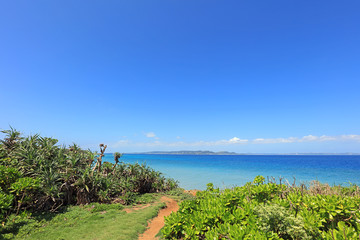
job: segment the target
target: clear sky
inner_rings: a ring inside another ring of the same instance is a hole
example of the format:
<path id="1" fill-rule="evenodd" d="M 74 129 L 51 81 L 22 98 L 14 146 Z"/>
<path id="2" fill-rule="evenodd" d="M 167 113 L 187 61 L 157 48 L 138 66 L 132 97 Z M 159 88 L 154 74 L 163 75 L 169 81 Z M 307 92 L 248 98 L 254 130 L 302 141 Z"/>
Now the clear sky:
<path id="1" fill-rule="evenodd" d="M 0 1 L 0 129 L 8 129 L 10 125 L 27 135 L 34 133 L 57 138 L 61 144 L 77 143 L 82 147 L 96 150 L 99 143 L 109 144 L 109 151 L 125 152 L 167 150 L 222 150 L 249 153 L 333 152 L 360 152 L 360 1 L 306 0 L 299 1 L 279 0 L 272 1 L 204 0 L 72 1 L 15 1 Z"/>

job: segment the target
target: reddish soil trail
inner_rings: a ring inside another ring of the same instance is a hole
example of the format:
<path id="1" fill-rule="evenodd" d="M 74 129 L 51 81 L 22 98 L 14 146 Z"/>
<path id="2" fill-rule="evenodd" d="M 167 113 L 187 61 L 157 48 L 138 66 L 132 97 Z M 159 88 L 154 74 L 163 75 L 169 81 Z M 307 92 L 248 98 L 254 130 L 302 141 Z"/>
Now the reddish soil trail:
<path id="1" fill-rule="evenodd" d="M 185 192 L 190 194 L 194 196 L 196 196 L 196 193 L 200 191 L 201 190 L 194 189 L 192 190 L 185 190 Z"/>
<path id="2" fill-rule="evenodd" d="M 180 208 L 175 200 L 165 196 L 163 196 L 162 198 L 161 196 L 161 201 L 166 203 L 166 208 L 160 210 L 158 216 L 152 219 L 150 223 L 148 224 L 148 228 L 144 233 L 139 236 L 139 240 L 154 240 L 159 239 L 155 237 L 159 232 L 164 225 L 164 217 L 170 215 L 172 211 L 173 212 L 175 212 Z"/>
<path id="3" fill-rule="evenodd" d="M 130 213 L 134 211 L 140 210 L 146 208 L 150 206 L 150 204 L 147 204 L 145 205 L 140 206 L 136 207 L 126 208 L 123 210 L 127 213 Z"/>

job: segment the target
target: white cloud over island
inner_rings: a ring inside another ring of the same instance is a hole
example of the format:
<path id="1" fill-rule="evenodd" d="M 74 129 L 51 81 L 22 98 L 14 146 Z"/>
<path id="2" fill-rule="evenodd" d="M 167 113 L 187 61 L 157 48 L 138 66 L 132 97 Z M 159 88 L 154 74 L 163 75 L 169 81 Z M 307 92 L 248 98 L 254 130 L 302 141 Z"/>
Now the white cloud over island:
<path id="1" fill-rule="evenodd" d="M 229 140 L 227 141 L 230 143 L 246 143 L 249 141 L 246 139 L 242 139 L 235 137 L 234 137 Z"/>
<path id="2" fill-rule="evenodd" d="M 330 136 L 324 135 L 320 136 L 308 135 L 307 136 L 299 137 L 277 138 L 265 138 L 247 139 L 243 139 L 236 137 L 227 140 L 207 141 L 198 141 L 192 142 L 176 141 L 172 142 L 158 141 L 158 140 L 151 142 L 136 142 L 128 140 L 121 140 L 112 145 L 113 148 L 124 147 L 124 146 L 143 147 L 197 147 L 220 146 L 232 145 L 253 144 L 268 144 L 291 143 L 316 142 L 320 142 L 339 141 L 343 142 L 344 141 L 360 142 L 360 135 L 348 135 Z M 149 132 L 145 135 L 150 138 L 158 139 L 153 132 Z"/>

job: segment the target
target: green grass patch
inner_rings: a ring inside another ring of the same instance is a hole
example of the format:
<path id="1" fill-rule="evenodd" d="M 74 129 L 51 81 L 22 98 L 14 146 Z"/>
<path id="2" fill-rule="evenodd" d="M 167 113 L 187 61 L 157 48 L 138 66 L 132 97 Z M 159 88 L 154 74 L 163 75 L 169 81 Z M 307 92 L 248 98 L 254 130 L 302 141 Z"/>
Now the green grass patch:
<path id="1" fill-rule="evenodd" d="M 159 194 L 153 193 L 144 193 L 146 194 L 142 194 L 136 197 L 136 201 L 135 199 L 136 204 L 145 204 L 152 203 L 159 200 Z"/>
<path id="2" fill-rule="evenodd" d="M 67 239 L 65 240 L 90 239 L 98 240 L 105 239 L 122 239 L 126 240 L 137 239 L 139 234 L 145 231 L 147 225 L 147 221 L 157 215 L 159 210 L 166 205 L 163 203 L 156 203 L 146 208 L 127 213 L 122 210 L 123 206 L 116 204 L 101 204 L 95 203 L 84 206 L 72 206 L 67 208 L 64 212 L 55 214 L 50 213 L 34 215 L 30 217 L 22 216 L 12 217 L 6 226 L 2 229 L 2 233 L 0 239 L 41 239 L 56 240 Z M 151 199 L 149 195 L 146 199 Z"/>
<path id="3" fill-rule="evenodd" d="M 166 192 L 166 195 L 168 195 L 172 197 L 174 199 L 178 201 L 191 200 L 195 199 L 195 197 L 189 193 L 185 192 L 185 190 L 181 188 L 176 188 Z"/>

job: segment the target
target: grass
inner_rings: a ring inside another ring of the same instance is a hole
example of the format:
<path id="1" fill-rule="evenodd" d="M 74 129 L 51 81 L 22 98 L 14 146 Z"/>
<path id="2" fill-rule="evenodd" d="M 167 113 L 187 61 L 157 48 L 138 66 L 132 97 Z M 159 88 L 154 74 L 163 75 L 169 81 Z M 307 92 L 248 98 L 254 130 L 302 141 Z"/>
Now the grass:
<path id="1" fill-rule="evenodd" d="M 163 203 L 156 202 L 146 208 L 127 213 L 123 210 L 123 206 L 119 204 L 100 204 L 96 203 L 83 206 L 76 206 L 68 207 L 64 212 L 55 214 L 48 213 L 44 214 L 34 215 L 30 217 L 19 216 L 15 217 L 5 226 L 5 230 L 12 233 L 5 233 L 0 235 L 0 239 L 27 239 L 31 240 L 46 239 L 50 240 L 93 239 L 99 240 L 122 239 L 126 240 L 137 239 L 139 234 L 145 231 L 148 220 L 156 216 L 159 210 L 166 205 Z M 153 202 L 160 197 L 155 194 L 145 196 L 139 201 L 143 203 Z"/>
<path id="2" fill-rule="evenodd" d="M 139 234 L 143 233 L 146 228 L 148 220 L 153 219 L 166 204 L 159 202 L 161 196 L 165 195 L 179 201 L 194 199 L 192 195 L 185 193 L 183 189 L 178 188 L 174 190 L 166 192 L 165 194 L 159 193 L 149 193 L 136 196 L 131 207 L 137 207 L 137 204 L 149 204 L 149 207 L 144 208 L 140 208 L 129 213 L 124 212 L 124 205 L 120 204 L 108 204 L 92 203 L 88 205 L 76 206 L 70 206 L 57 213 L 49 213 L 31 214 L 23 213 L 18 216 L 12 215 L 6 225 L 0 231 L 0 240 L 16 239 L 42 240 L 40 239 L 53 240 L 58 240 L 87 239 L 91 240 L 114 239 L 125 240 L 138 239 Z M 162 236 L 161 232 L 158 236 Z"/>
<path id="3" fill-rule="evenodd" d="M 195 198 L 195 197 L 190 194 L 186 192 L 185 191 L 184 189 L 180 188 L 176 188 L 172 190 L 166 192 L 166 195 L 170 196 L 174 199 L 180 202 L 186 200 L 191 200 Z"/>

